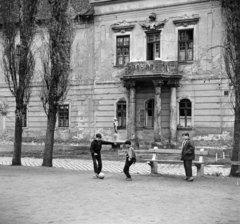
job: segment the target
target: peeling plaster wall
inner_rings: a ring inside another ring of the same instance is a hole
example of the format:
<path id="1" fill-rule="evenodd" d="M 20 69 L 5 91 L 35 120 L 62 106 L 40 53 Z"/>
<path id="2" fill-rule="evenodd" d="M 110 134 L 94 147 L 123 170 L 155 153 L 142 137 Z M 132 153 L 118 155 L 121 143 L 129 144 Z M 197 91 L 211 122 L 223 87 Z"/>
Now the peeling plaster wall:
<path id="1" fill-rule="evenodd" d="M 161 32 L 161 60 L 178 60 L 178 29 L 194 29 L 194 59 L 193 63 L 179 64 L 179 74 L 184 75 L 177 90 L 177 100 L 185 97 L 191 99 L 194 107 L 193 115 L 194 117 L 193 122 L 194 126 L 193 130 L 188 130 L 191 136 L 201 139 L 201 136 L 210 135 L 220 135 L 225 131 L 232 133 L 234 117 L 233 118 L 231 91 L 227 77 L 224 71 L 224 67 L 220 46 L 222 42 L 222 24 L 220 3 L 217 1 L 160 1 L 146 1 L 120 2 L 117 4 L 107 4 L 101 5 L 96 4 L 95 9 L 95 47 L 94 51 L 95 61 L 95 74 L 100 86 L 104 87 L 104 83 L 108 83 L 108 92 L 103 94 L 104 101 L 99 101 L 103 110 L 95 113 L 97 126 L 104 127 L 101 130 L 109 139 L 113 133 L 111 118 L 115 116 L 114 111 L 114 103 L 118 98 L 127 96 L 127 92 L 120 85 L 118 89 L 115 87 L 124 70 L 116 66 L 116 37 L 123 35 L 130 35 L 130 61 L 146 61 L 146 35 L 140 24 L 148 21 L 148 17 L 152 11 L 156 14 L 156 22 L 166 21 L 165 25 Z M 143 101 L 140 96 L 144 91 L 142 93 L 137 91 L 136 100 L 137 104 L 136 108 L 137 134 L 138 139 L 142 145 L 147 145 L 153 141 L 153 130 L 148 130 L 138 127 L 139 117 L 139 110 Z M 114 33 L 111 27 L 113 24 L 124 22 L 135 25 L 132 31 L 128 31 L 121 33 Z M 169 111 L 165 110 L 164 113 L 162 128 L 162 142 L 167 143 L 169 139 L 169 131 L 168 127 Z M 177 27 L 172 21 L 187 18 L 199 18 L 198 23 L 185 27 Z M 187 130 L 178 130 L 178 141 L 181 141 L 181 133 Z M 95 92 L 96 96 L 100 97 L 101 93 L 95 87 Z M 230 95 L 224 97 L 224 91 L 229 91 Z M 211 142 L 217 142 L 215 138 L 212 138 Z M 100 121 L 104 115 L 106 120 Z"/>
<path id="2" fill-rule="evenodd" d="M 198 144 L 223 144 L 230 141 L 234 118 L 233 113 L 231 91 L 228 80 L 224 72 L 224 65 L 219 46 L 222 42 L 222 31 L 221 10 L 219 1 L 177 0 L 152 0 L 124 2 L 120 1 L 112 1 L 113 4 L 108 4 L 102 0 L 91 0 L 95 11 L 94 24 L 88 24 L 76 25 L 75 36 L 72 52 L 72 71 L 71 76 L 72 82 L 66 101 L 70 106 L 70 128 L 56 128 L 55 138 L 59 141 L 72 142 L 89 142 L 93 135 L 98 132 L 102 133 L 105 139 L 111 140 L 113 136 L 113 119 L 116 115 L 116 102 L 124 97 L 128 102 L 128 93 L 119 78 L 125 73 L 123 68 L 116 66 L 116 37 L 120 35 L 130 35 L 130 61 L 146 61 L 146 34 L 139 23 L 148 23 L 148 17 L 153 11 L 156 15 L 156 22 L 165 21 L 165 25 L 161 32 L 161 60 L 178 60 L 178 29 L 194 28 L 194 63 L 179 64 L 179 74 L 183 75 L 177 93 L 177 100 L 184 98 L 190 98 L 194 107 L 193 114 L 194 129 L 188 130 Z M 28 128 L 24 129 L 24 138 L 44 139 L 47 119 L 40 102 L 37 86 L 35 87 L 28 108 Z M 153 96 L 154 92 L 153 87 L 144 95 L 144 90 L 138 89 L 136 97 L 137 103 L 136 111 L 137 129 L 137 135 L 140 146 L 149 146 L 153 140 L 153 130 L 141 128 L 139 124 L 139 112 L 148 97 Z M 9 110 L 5 118 L 6 127 L 4 136 L 13 136 L 15 102 L 4 82 L 0 67 L 0 100 L 9 104 Z M 166 145 L 169 140 L 169 88 L 163 89 L 162 141 Z M 124 22 L 135 25 L 132 31 L 114 33 L 112 29 L 112 24 Z M 186 18 L 196 18 L 200 17 L 198 23 L 187 27 L 176 27 L 172 21 Z M 118 130 L 119 140 L 126 140 L 126 130 Z M 180 143 L 182 132 L 187 130 L 178 130 L 177 135 Z M 229 95 L 224 96 L 224 91 L 229 91 Z M 37 65 L 41 71 L 40 60 Z M 36 81 L 40 78 L 36 75 Z"/>
<path id="3" fill-rule="evenodd" d="M 94 29 L 93 24 L 84 24 L 80 25 L 76 25 L 74 41 L 72 48 L 72 61 L 71 59 L 72 72 L 70 75 L 72 81 L 71 82 L 68 94 L 64 102 L 70 105 L 70 123 L 69 128 L 58 128 L 58 121 L 56 125 L 55 137 L 56 141 L 63 142 L 74 142 L 78 143 L 83 142 L 89 142 L 93 135 L 95 129 L 94 116 L 94 95 L 93 91 L 94 81 L 94 59 L 93 55 L 94 43 Z M 41 79 L 41 54 L 44 48 L 44 44 L 46 40 L 46 34 L 43 29 L 35 38 L 34 47 L 41 49 L 36 54 L 36 67 L 34 81 L 34 85 L 27 111 L 28 111 L 28 123 L 27 128 L 23 128 L 23 140 L 43 142 L 45 138 L 47 122 L 47 117 L 43 109 L 39 94 L 39 82 Z M 0 100 L 8 105 L 8 109 L 5 120 L 6 127 L 3 134 L 0 137 L 0 139 L 12 139 L 14 135 L 15 115 L 15 97 L 14 99 L 5 83 L 1 71 L 0 76 Z M 2 60 L 0 64 L 2 66 Z"/>

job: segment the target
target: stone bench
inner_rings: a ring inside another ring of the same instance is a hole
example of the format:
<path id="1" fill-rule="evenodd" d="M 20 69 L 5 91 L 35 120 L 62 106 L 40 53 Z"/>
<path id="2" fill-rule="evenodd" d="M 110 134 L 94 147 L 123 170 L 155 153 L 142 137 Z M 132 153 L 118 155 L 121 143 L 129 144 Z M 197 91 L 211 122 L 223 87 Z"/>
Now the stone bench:
<path id="1" fill-rule="evenodd" d="M 177 164 L 175 163 L 182 164 L 183 164 L 183 161 L 179 159 L 180 160 L 170 160 L 160 159 L 159 157 L 164 154 L 167 155 L 181 155 L 182 150 L 174 149 L 151 149 L 147 150 L 135 150 L 135 152 L 137 157 L 137 161 L 147 161 L 151 168 L 151 174 L 157 174 L 158 172 L 158 163 L 162 163 L 167 164 L 165 163 L 173 164 Z M 204 151 L 204 148 L 203 148 L 199 150 L 195 150 L 195 155 L 199 156 L 199 160 L 193 161 L 193 166 L 194 164 L 197 168 L 197 176 L 203 176 L 204 174 L 204 156 L 205 156 L 209 155 L 208 151 Z M 126 153 L 126 150 L 119 150 L 117 154 L 122 155 Z M 143 155 L 150 155 L 151 157 L 151 159 L 146 159 L 141 157 L 141 156 L 145 156 Z"/>

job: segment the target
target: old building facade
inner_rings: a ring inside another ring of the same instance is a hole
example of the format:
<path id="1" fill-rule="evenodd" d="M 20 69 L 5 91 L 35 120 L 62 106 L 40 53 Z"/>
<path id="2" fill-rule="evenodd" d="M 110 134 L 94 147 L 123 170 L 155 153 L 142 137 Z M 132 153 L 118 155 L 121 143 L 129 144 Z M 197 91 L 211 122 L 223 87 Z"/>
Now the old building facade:
<path id="1" fill-rule="evenodd" d="M 175 145 L 179 143 L 182 132 L 188 131 L 195 140 L 202 144 L 223 144 L 231 140 L 234 117 L 232 107 L 231 87 L 225 74 L 220 45 L 222 44 L 222 29 L 221 6 L 219 1 L 203 0 L 136 0 L 132 1 L 118 0 L 90 0 L 82 9 L 77 12 L 75 5 L 70 6 L 75 13 L 75 39 L 73 43 L 71 85 L 67 98 L 59 107 L 58 120 L 56 130 L 56 140 L 87 142 L 99 131 L 107 139 L 112 139 L 114 133 L 113 126 L 113 117 L 118 118 L 118 140 L 132 139 L 139 147 L 146 147 L 153 144 L 164 145 L 168 144 Z M 24 136 L 35 139 L 44 139 L 46 127 L 46 116 L 43 111 L 39 98 L 38 89 L 36 84 L 29 105 L 26 105 Z M 0 132 L 5 136 L 12 136 L 14 125 L 14 101 L 5 84 L 2 76 L 1 78 L 0 103 L 5 110 L 0 117 Z"/>

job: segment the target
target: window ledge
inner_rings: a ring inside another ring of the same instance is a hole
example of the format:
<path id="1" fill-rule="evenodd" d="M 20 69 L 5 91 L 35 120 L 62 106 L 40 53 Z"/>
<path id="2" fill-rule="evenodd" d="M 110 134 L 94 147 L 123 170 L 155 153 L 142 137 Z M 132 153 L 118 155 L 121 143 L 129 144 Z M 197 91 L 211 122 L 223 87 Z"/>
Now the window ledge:
<path id="1" fill-rule="evenodd" d="M 55 130 L 59 129 L 63 130 L 64 129 L 69 129 L 69 127 L 56 127 Z"/>
<path id="2" fill-rule="evenodd" d="M 195 62 L 193 61 L 178 61 L 179 64 L 193 64 Z"/>
<path id="3" fill-rule="evenodd" d="M 112 67 L 117 68 L 124 68 L 125 65 L 115 65 Z"/>
<path id="4" fill-rule="evenodd" d="M 185 127 L 179 126 L 178 125 L 177 130 L 193 130 L 195 128 L 191 127 Z"/>

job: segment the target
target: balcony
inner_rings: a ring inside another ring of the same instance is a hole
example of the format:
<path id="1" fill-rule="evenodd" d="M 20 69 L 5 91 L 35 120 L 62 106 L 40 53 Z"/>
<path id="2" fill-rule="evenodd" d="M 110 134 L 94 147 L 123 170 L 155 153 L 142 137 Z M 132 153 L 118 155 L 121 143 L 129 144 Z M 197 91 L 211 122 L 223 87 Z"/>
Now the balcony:
<path id="1" fill-rule="evenodd" d="M 126 65 L 125 68 L 124 74 L 122 78 L 123 80 L 132 79 L 153 79 L 158 78 L 169 79 L 176 78 L 178 79 L 182 77 L 182 76 L 178 74 L 178 62 L 176 61 L 166 61 L 155 60 L 151 61 L 145 61 L 131 62 Z"/>

